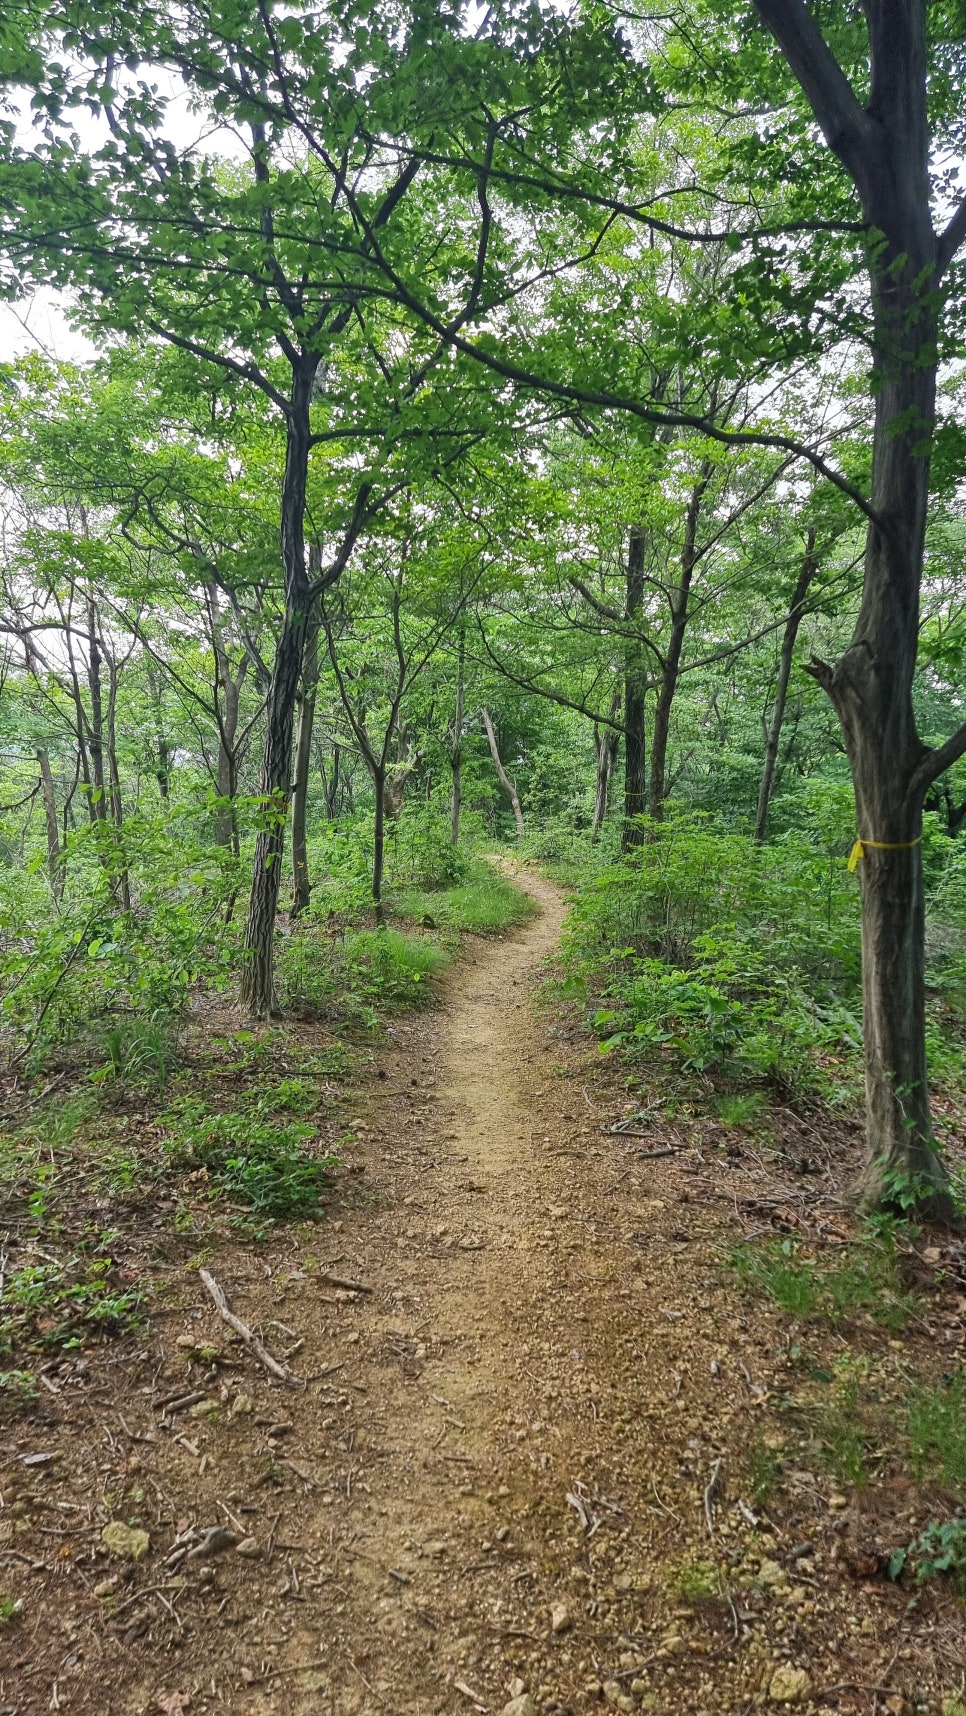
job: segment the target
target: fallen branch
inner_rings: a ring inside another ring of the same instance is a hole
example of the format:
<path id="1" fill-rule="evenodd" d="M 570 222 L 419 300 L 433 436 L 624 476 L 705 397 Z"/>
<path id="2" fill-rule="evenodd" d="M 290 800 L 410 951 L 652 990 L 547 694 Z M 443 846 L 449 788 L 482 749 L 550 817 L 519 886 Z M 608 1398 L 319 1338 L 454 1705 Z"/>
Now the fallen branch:
<path id="1" fill-rule="evenodd" d="M 704 1511 L 709 1535 L 714 1536 L 714 1502 L 723 1487 L 722 1470 L 722 1461 L 719 1457 L 714 1464 L 710 1479 L 704 1491 Z"/>
<path id="2" fill-rule="evenodd" d="M 346 1291 L 368 1295 L 372 1294 L 374 1290 L 369 1286 L 341 1278 L 328 1273 L 319 1274 L 318 1280 L 322 1284 Z"/>
<path id="3" fill-rule="evenodd" d="M 289 1385 L 293 1382 L 288 1370 L 272 1356 L 249 1327 L 231 1311 L 223 1289 L 206 1269 L 199 1268 L 199 1277 L 211 1297 L 220 1316 L 241 1338 L 250 1348 L 265 1368 L 279 1380 Z"/>

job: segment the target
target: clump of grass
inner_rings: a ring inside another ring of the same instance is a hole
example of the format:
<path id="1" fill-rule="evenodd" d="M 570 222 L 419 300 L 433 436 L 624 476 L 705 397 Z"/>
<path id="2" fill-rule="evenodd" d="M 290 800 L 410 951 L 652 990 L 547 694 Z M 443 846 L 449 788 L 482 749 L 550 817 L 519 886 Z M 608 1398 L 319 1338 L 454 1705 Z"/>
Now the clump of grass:
<path id="1" fill-rule="evenodd" d="M 713 1103 L 713 1109 L 722 1124 L 729 1127 L 735 1127 L 747 1125 L 759 1117 L 764 1106 L 764 1099 L 761 1091 L 742 1094 L 723 1094 L 718 1096 Z"/>
<path id="2" fill-rule="evenodd" d="M 842 1251 L 837 1262 L 818 1261 L 805 1255 L 796 1241 L 789 1239 L 771 1241 L 762 1246 L 747 1244 L 736 1247 L 730 1259 L 741 1281 L 758 1288 L 789 1314 L 801 1320 L 819 1314 L 833 1323 L 840 1323 L 862 1311 L 868 1311 L 876 1321 L 891 1330 L 901 1329 L 915 1310 L 914 1296 L 903 1288 L 897 1267 L 895 1243 L 888 1235 L 869 1235 Z"/>
<path id="3" fill-rule="evenodd" d="M 760 1509 L 766 1508 L 776 1492 L 781 1475 L 782 1461 L 780 1450 L 769 1446 L 760 1436 L 748 1449 L 747 1462 L 750 1494 L 752 1505 Z"/>
<path id="4" fill-rule="evenodd" d="M 966 1369 L 961 1368 L 945 1381 L 914 1387 L 908 1402 L 908 1427 L 911 1461 L 917 1481 L 935 1481 L 960 1495 L 966 1496 Z"/>
<path id="5" fill-rule="evenodd" d="M 820 1285 L 814 1265 L 798 1259 L 792 1241 L 771 1241 L 763 1246 L 744 1244 L 736 1247 L 731 1256 L 732 1266 L 742 1283 L 758 1288 L 784 1311 L 798 1318 L 810 1317 L 817 1309 L 821 1294 Z"/>
<path id="6" fill-rule="evenodd" d="M 90 1076 L 98 1083 L 113 1082 L 119 1086 L 151 1090 L 160 1096 L 178 1058 L 176 1031 L 170 1017 L 144 1019 L 133 1017 L 116 1021 L 101 1031 L 97 1047 L 104 1057 L 103 1064 Z"/>
<path id="7" fill-rule="evenodd" d="M 831 1399 L 822 1406 L 816 1416 L 816 1426 L 823 1460 L 838 1481 L 858 1489 L 864 1489 L 868 1482 L 868 1468 L 866 1458 L 866 1434 L 861 1420 L 858 1382 L 854 1376 L 842 1374 L 838 1379 Z"/>
<path id="8" fill-rule="evenodd" d="M 312 1155 L 305 1147 L 315 1135 L 313 1127 L 301 1119 L 282 1122 L 261 1110 L 212 1115 L 197 1099 L 184 1099 L 167 1118 L 169 1129 L 165 1147 L 170 1160 L 178 1167 L 189 1171 L 205 1170 L 212 1190 L 252 1210 L 260 1218 L 271 1223 L 319 1215 L 335 1157 Z"/>
<path id="9" fill-rule="evenodd" d="M 516 924 L 527 921 L 537 910 L 535 903 L 507 877 L 486 863 L 476 863 L 464 881 L 441 892 L 407 891 L 401 898 L 402 909 L 413 918 L 429 917 L 441 927 L 457 932 L 483 936 L 499 934 Z"/>

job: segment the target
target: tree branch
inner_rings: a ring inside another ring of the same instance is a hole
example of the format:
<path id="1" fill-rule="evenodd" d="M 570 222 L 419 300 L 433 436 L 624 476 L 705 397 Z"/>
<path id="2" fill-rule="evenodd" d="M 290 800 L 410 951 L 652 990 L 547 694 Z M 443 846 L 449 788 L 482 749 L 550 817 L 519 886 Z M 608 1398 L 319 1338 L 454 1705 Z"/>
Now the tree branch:
<path id="1" fill-rule="evenodd" d="M 784 57 L 806 96 L 830 148 L 844 166 L 858 188 L 864 180 L 871 150 L 875 147 L 876 123 L 861 106 L 849 81 L 829 47 L 821 30 L 802 0 L 753 0 L 759 16 L 778 44 Z"/>

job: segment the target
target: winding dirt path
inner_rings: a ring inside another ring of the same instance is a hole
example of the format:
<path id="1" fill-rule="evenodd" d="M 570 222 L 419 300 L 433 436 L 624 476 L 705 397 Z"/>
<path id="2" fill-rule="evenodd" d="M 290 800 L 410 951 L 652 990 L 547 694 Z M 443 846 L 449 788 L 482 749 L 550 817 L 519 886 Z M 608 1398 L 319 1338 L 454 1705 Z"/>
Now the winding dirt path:
<path id="1" fill-rule="evenodd" d="M 525 929 L 475 947 L 449 975 L 444 1004 L 394 1025 L 355 1121 L 328 1125 L 343 1164 L 341 1200 L 322 1224 L 277 1230 L 259 1247 L 229 1236 L 196 1258 L 157 1223 L 165 1295 L 123 1377 L 104 1368 L 64 1406 L 63 1385 L 12 1433 L 0 1522 L 0 1566 L 24 1571 L 28 1620 L 0 1640 L 0 1714 L 102 1716 L 384 1716 L 588 1716 L 605 1708 L 670 1716 L 745 1716 L 790 1688 L 801 1711 L 869 1712 L 871 1689 L 901 1669 L 908 1684 L 940 1683 L 920 1640 L 916 1659 L 904 1639 L 905 1597 L 891 1585 L 851 1582 L 842 1498 L 788 1456 L 780 1524 L 754 1523 L 748 1484 L 791 1436 L 770 1406 L 796 1385 L 785 1322 L 741 1294 L 721 1258 L 735 1234 L 727 1185 L 768 1183 L 753 1151 L 748 1178 L 702 1121 L 684 1135 L 653 1117 L 642 1136 L 614 1136 L 610 1123 L 649 1102 L 628 1068 L 602 1061 L 570 1005 L 540 1006 L 536 995 L 565 914 L 561 892 L 536 874 L 519 872 L 541 911 Z M 295 1352 L 300 1389 L 280 1389 L 219 1323 L 196 1274 L 202 1259 L 275 1350 Z M 118 1564 L 99 1541 L 108 1518 L 148 1531 L 147 1559 Z M 331 1047 L 327 1033 L 305 1025 L 279 1041 L 279 1059 Z M 237 1547 L 203 1560 L 179 1550 L 214 1526 L 233 1532 Z M 866 1526 L 857 1507 L 848 1526 L 868 1567 Z"/>

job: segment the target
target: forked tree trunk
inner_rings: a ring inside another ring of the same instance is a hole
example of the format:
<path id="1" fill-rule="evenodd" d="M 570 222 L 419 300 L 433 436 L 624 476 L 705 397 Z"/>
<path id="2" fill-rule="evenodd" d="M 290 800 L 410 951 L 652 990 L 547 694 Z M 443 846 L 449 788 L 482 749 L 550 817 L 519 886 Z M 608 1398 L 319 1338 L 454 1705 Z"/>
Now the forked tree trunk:
<path id="1" fill-rule="evenodd" d="M 807 533 L 805 548 L 782 637 L 777 677 L 770 721 L 767 728 L 762 773 L 756 813 L 754 839 L 762 844 L 766 839 L 771 800 L 774 787 L 780 742 L 785 713 L 793 657 L 804 609 L 804 601 L 817 569 L 815 554 L 816 530 L 811 526 Z"/>
<path id="2" fill-rule="evenodd" d="M 491 756 L 501 787 L 509 800 L 514 814 L 518 839 L 524 839 L 525 830 L 523 814 L 516 788 L 505 770 L 500 754 L 491 717 L 487 709 L 483 708 L 481 714 L 488 740 Z"/>
<path id="3" fill-rule="evenodd" d="M 647 808 L 647 768 L 645 723 L 648 682 L 639 645 L 628 642 L 625 670 L 624 703 L 625 766 L 624 791 L 624 817 L 621 845 L 623 853 L 642 845 L 644 839 L 643 817 Z M 629 534 L 626 571 L 626 618 L 629 623 L 643 624 L 644 568 L 644 533 L 638 526 L 632 526 Z"/>
<path id="4" fill-rule="evenodd" d="M 256 840 L 243 969 L 240 988 L 241 999 L 255 1018 L 269 1018 L 279 1011 L 275 982 L 275 923 L 280 887 L 292 766 L 293 722 L 306 637 L 311 616 L 312 594 L 305 562 L 304 527 L 310 436 L 310 400 L 317 359 L 303 357 L 294 370 L 287 421 L 286 456 L 281 505 L 281 554 L 285 578 L 285 612 L 266 704 L 266 725 L 260 785 L 262 817 Z"/>
<path id="5" fill-rule="evenodd" d="M 863 110 L 802 0 L 755 0 L 813 107 L 824 135 L 855 184 L 869 231 L 867 241 L 872 290 L 875 418 L 871 494 L 862 601 L 852 642 L 835 669 L 817 662 L 813 669 L 839 715 L 853 776 L 859 837 L 866 842 L 861 864 L 864 1024 L 867 1109 L 867 1160 L 859 1191 L 867 1204 L 915 1201 L 925 1214 L 948 1217 L 954 1209 L 947 1174 L 936 1152 L 931 1125 L 925 1047 L 923 875 L 921 845 L 923 801 L 930 784 L 966 750 L 966 727 L 936 751 L 925 746 L 917 732 L 912 696 L 916 660 L 935 399 L 942 274 L 966 234 L 963 210 L 938 240 L 931 220 L 925 0 L 878 0 L 864 9 L 870 40 L 871 87 L 868 107 Z"/>

